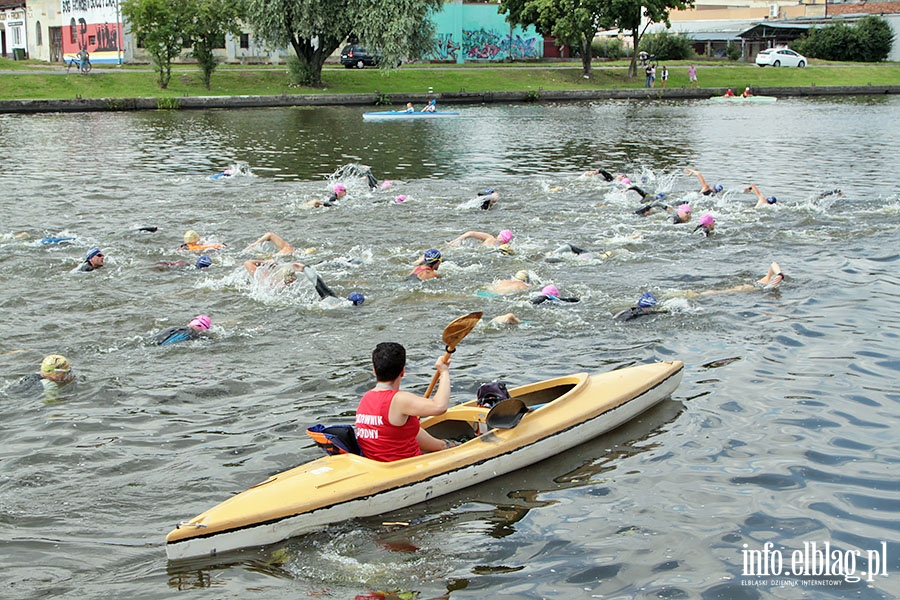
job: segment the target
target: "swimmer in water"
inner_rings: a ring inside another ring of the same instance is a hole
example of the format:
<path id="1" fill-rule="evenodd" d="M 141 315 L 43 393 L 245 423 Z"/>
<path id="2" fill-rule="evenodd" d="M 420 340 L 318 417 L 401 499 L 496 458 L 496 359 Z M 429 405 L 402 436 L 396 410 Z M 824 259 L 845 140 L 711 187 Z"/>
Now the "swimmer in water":
<path id="1" fill-rule="evenodd" d="M 217 250 L 226 247 L 226 244 L 222 243 L 218 243 L 208 242 L 202 239 L 200 235 L 195 230 L 189 230 L 185 232 L 183 239 L 184 243 L 177 249 L 193 252 L 203 252 L 213 250 Z"/>
<path id="2" fill-rule="evenodd" d="M 45 356 L 41 364 L 39 372 L 24 376 L 15 385 L 12 392 L 16 395 L 29 396 L 37 396 L 42 393 L 53 395 L 62 387 L 74 381 L 71 365 L 66 357 L 58 354 Z"/>
<path id="3" fill-rule="evenodd" d="M 665 311 L 657 309 L 658 302 L 654 295 L 650 292 L 644 292 L 636 304 L 620 312 L 613 316 L 613 320 L 624 321 L 630 321 L 643 316 L 658 314 Z"/>
<path id="4" fill-rule="evenodd" d="M 785 281 L 785 276 L 780 266 L 777 262 L 772 262 L 769 267 L 766 275 L 761 278 L 752 284 L 743 284 L 724 289 L 696 292 L 690 291 L 680 294 L 685 297 L 690 298 L 736 292 L 749 292 L 757 290 L 772 290 L 777 288 Z"/>
<path id="5" fill-rule="evenodd" d="M 481 210 L 487 210 L 495 204 L 499 199 L 500 195 L 492 188 L 486 188 L 485 190 L 478 192 L 477 196 L 483 200 L 480 206 Z"/>
<path id="6" fill-rule="evenodd" d="M 698 230 L 706 236 L 709 237 L 714 231 L 716 223 L 715 218 L 709 213 L 705 213 L 700 218 L 699 223 L 692 232 L 693 233 L 697 232 Z"/>
<path id="7" fill-rule="evenodd" d="M 516 273 L 512 279 L 498 280 L 492 282 L 488 288 L 488 291 L 494 294 L 506 295 L 529 289 L 531 286 L 531 278 L 530 273 L 526 270 L 521 270 Z"/>
<path id="8" fill-rule="evenodd" d="M 320 300 L 339 297 L 324 281 L 312 267 L 299 262 L 294 262 L 286 264 L 280 264 L 273 260 L 254 260 L 245 261 L 244 266 L 248 273 L 258 281 L 276 287 L 280 287 L 292 285 L 297 281 L 297 273 L 302 273 L 313 285 Z M 362 304 L 366 299 L 361 293 L 353 292 L 346 298 L 355 306 Z"/>
<path id="9" fill-rule="evenodd" d="M 184 268 L 190 266 L 186 261 L 159 261 L 152 266 L 156 270 L 163 271 L 168 269 L 179 268 Z M 193 265 L 197 269 L 204 269 L 209 267 L 212 265 L 212 261 L 210 257 L 206 255 L 201 255 Z"/>
<path id="10" fill-rule="evenodd" d="M 290 255 L 294 253 L 295 247 L 278 235 L 272 232 L 267 232 L 246 247 L 243 251 L 248 252 L 267 242 L 271 242 L 277 249 L 276 256 Z"/>
<path id="11" fill-rule="evenodd" d="M 442 255 L 440 251 L 434 247 L 425 252 L 423 257 L 420 260 L 422 264 L 417 264 L 413 270 L 408 274 L 407 279 L 424 281 L 440 277 L 437 271 L 442 261 Z"/>
<path id="12" fill-rule="evenodd" d="M 482 246 L 495 247 L 503 251 L 505 246 L 508 248 L 514 234 L 508 228 L 500 231 L 496 237 L 488 233 L 476 231 L 468 231 L 448 243 L 448 245 L 453 246 L 459 245 L 463 241 L 469 239 L 474 239 L 482 241 Z"/>
<path id="13" fill-rule="evenodd" d="M 199 315 L 190 321 L 187 326 L 175 326 L 164 329 L 154 336 L 154 344 L 159 345 L 167 345 L 183 341 L 195 340 L 200 338 L 202 333 L 209 330 L 211 326 L 211 319 L 206 315 Z"/>
<path id="14" fill-rule="evenodd" d="M 745 193 L 753 192 L 757 198 L 756 208 L 769 206 L 773 205 L 777 202 L 777 198 L 775 196 L 765 197 L 758 188 L 756 184 L 751 184 L 750 186 L 744 189 Z"/>
<path id="15" fill-rule="evenodd" d="M 331 207 L 336 206 L 337 201 L 344 198 L 347 194 L 347 189 L 345 185 L 341 183 L 338 183 L 334 185 L 331 193 L 327 199 L 323 201 L 316 199 L 310 200 L 304 204 L 308 207 Z"/>
<path id="16" fill-rule="evenodd" d="M 691 219 L 691 206 L 687 203 L 683 203 L 675 207 L 669 206 L 665 209 L 669 212 L 673 212 L 672 221 L 675 224 L 679 224 L 688 223 Z"/>
<path id="17" fill-rule="evenodd" d="M 580 298 L 576 297 L 562 297 L 558 289 L 555 285 L 547 285 L 542 289 L 540 294 L 530 299 L 530 302 L 535 305 L 542 304 L 546 302 L 555 303 L 565 302 L 568 303 L 576 303 L 580 301 Z"/>
<path id="18" fill-rule="evenodd" d="M 698 192 L 704 195 L 714 195 L 723 191 L 724 187 L 719 184 L 712 186 L 709 185 L 703 176 L 699 171 L 692 169 L 685 169 L 684 173 L 696 176 L 701 185 L 701 189 Z"/>
<path id="19" fill-rule="evenodd" d="M 99 248 L 94 247 L 88 250 L 85 260 L 77 270 L 81 272 L 89 272 L 104 267 L 105 256 Z"/>

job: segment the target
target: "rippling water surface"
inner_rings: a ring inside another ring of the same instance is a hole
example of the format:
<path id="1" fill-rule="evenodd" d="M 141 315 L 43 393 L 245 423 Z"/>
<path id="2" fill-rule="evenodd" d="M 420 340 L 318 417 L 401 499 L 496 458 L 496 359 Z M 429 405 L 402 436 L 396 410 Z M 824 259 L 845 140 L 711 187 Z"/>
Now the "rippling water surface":
<path id="1" fill-rule="evenodd" d="M 421 598 L 630 598 L 894 597 L 900 595 L 898 389 L 898 98 L 782 100 L 760 106 L 624 102 L 463 107 L 459 119 L 408 123 L 362 123 L 360 108 L 337 108 L 19 116 L 1 115 L 0 364 L 0 589 L 4 598 L 350 597 L 376 590 L 417 591 Z M 344 523 L 274 548 L 252 549 L 220 560 L 167 564 L 163 538 L 173 525 L 278 472 L 319 456 L 303 432 L 314 422 L 347 422 L 371 380 L 368 356 L 376 340 L 400 340 L 411 354 L 405 386 L 423 391 L 447 322 L 476 309 L 492 317 L 512 311 L 526 321 L 515 328 L 483 323 L 463 341 L 453 360 L 454 403 L 469 399 L 480 382 L 500 377 L 516 385 L 556 375 L 679 358 L 687 364 L 683 383 L 672 398 L 616 432 L 524 470 L 381 518 Z M 337 292 L 363 291 L 364 306 L 323 307 L 305 284 L 277 294 L 254 286 L 243 273 L 246 245 L 269 229 L 289 239 Z M 810 544 L 860 554 L 854 574 L 877 570 L 869 551 L 887 551 L 877 577 L 746 575 L 746 551 L 762 551 L 768 541 L 786 557 Z M 657 214 L 639 219 L 635 194 L 580 173 L 595 166 L 626 173 L 645 190 L 691 201 L 695 217 L 709 210 L 718 220 L 716 236 L 703 238 Z M 467 230 L 497 231 L 512 228 L 516 254 L 508 257 L 471 246 L 445 250 L 442 279 L 422 285 L 402 281 L 418 254 Z M 17 396 L 13 385 L 54 351 L 70 357 L 79 378 L 56 399 Z M 532 306 L 527 295 L 486 298 L 476 292 L 522 268 L 582 301 L 566 306 Z M 159 261 L 192 260 L 175 251 L 186 228 L 228 244 L 208 270 L 152 268 Z M 200 313 L 213 317 L 212 339 L 164 347 L 150 345 L 153 333 Z M 609 318 L 649 289 L 670 312 L 641 322 L 619 323 Z M 776 259 L 788 277 L 779 290 L 693 296 L 758 279 Z M 337 175 L 351 191 L 334 209 L 305 209 L 304 202 L 324 195 Z M 372 193 L 346 164 L 365 163 L 394 187 Z M 702 197 L 684 167 L 696 168 L 727 190 L 717 198 Z M 108 264 L 95 273 L 73 273 L 89 246 L 103 247 Z M 742 188 L 754 182 L 779 203 L 760 210 Z M 486 187 L 498 189 L 502 200 L 489 211 L 477 209 L 476 192 Z M 240 161 L 254 174 L 214 182 L 209 175 Z M 596 251 L 593 257 L 550 257 L 563 241 Z M 75 236 L 69 245 L 39 245 L 43 236 Z M 839 187 L 844 195 L 818 196 Z"/>

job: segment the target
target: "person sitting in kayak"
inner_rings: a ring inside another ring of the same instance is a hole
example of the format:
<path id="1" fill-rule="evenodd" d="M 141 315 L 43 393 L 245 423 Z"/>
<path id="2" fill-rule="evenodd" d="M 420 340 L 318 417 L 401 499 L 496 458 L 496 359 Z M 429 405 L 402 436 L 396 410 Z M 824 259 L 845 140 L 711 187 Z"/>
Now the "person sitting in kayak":
<path id="1" fill-rule="evenodd" d="M 576 303 L 580 301 L 580 298 L 576 297 L 561 297 L 559 290 L 555 285 L 547 285 L 542 289 L 540 294 L 530 299 L 531 304 L 538 305 L 546 302 L 555 303 L 565 302 L 568 303 Z"/>
<path id="2" fill-rule="evenodd" d="M 85 260 L 78 268 L 78 271 L 83 272 L 91 272 L 104 266 L 105 256 L 99 248 L 94 247 L 88 250 Z"/>
<path id="3" fill-rule="evenodd" d="M 765 197 L 758 188 L 756 184 L 751 184 L 750 186 L 744 189 L 745 193 L 753 192 L 757 199 L 756 208 L 762 207 L 766 207 L 770 205 L 774 205 L 777 201 L 777 198 L 775 196 Z"/>
<path id="4" fill-rule="evenodd" d="M 692 169 L 684 169 L 685 174 L 690 174 L 696 176 L 701 185 L 700 193 L 707 196 L 716 194 L 723 191 L 724 188 L 720 183 L 713 186 L 709 185 L 703 176 L 699 171 Z"/>
<path id="5" fill-rule="evenodd" d="M 408 274 L 407 278 L 411 280 L 419 280 L 424 281 L 440 277 L 437 271 L 442 261 L 442 255 L 440 251 L 434 247 L 425 252 L 422 258 L 418 261 L 414 269 Z"/>
<path id="6" fill-rule="evenodd" d="M 431 113 L 436 112 L 436 100 L 432 99 L 422 110 L 421 112 Z"/>
<path id="7" fill-rule="evenodd" d="M 613 316 L 613 320 L 626 321 L 630 321 L 643 316 L 658 314 L 665 311 L 656 308 L 658 302 L 655 296 L 650 292 L 644 292 L 638 301 L 635 305 L 620 312 Z"/>
<path id="8" fill-rule="evenodd" d="M 154 336 L 154 343 L 157 345 L 168 345 L 179 342 L 200 339 L 202 332 L 209 330 L 211 326 L 211 319 L 206 315 L 199 315 L 190 321 L 187 326 L 174 326 L 164 329 Z"/>
<path id="9" fill-rule="evenodd" d="M 193 252 L 203 252 L 211 250 L 217 250 L 226 247 L 226 244 L 222 243 L 207 242 L 206 240 L 201 239 L 201 236 L 195 230 L 187 230 L 184 235 L 184 243 L 179 248 L 179 250 L 185 250 Z"/>
<path id="10" fill-rule="evenodd" d="M 699 224 L 693 229 L 692 233 L 699 231 L 708 237 L 714 233 L 716 222 L 715 218 L 709 213 L 705 213 L 700 217 Z"/>
<path id="11" fill-rule="evenodd" d="M 333 187 L 332 191 L 327 199 L 323 201 L 322 200 L 314 199 L 306 202 L 306 207 L 331 207 L 335 206 L 337 201 L 343 198 L 347 195 L 347 189 L 345 185 L 341 183 L 337 183 Z"/>
<path id="12" fill-rule="evenodd" d="M 502 295 L 511 294 L 531 288 L 531 280 L 530 273 L 526 270 L 521 270 L 516 273 L 512 279 L 498 280 L 492 282 L 488 288 L 489 292 Z"/>
<path id="13" fill-rule="evenodd" d="M 380 342 L 372 352 L 373 369 L 376 379 L 376 386 L 364 394 L 358 405 L 355 422 L 356 438 L 364 456 L 369 459 L 384 462 L 390 462 L 450 448 L 458 445 L 455 441 L 436 438 L 420 427 L 419 417 L 443 415 L 448 409 L 451 389 L 449 363 L 439 356 L 434 367 L 440 375 L 434 397 L 428 398 L 400 390 L 401 381 L 405 373 L 406 361 L 406 350 L 401 344 L 394 342 Z"/>

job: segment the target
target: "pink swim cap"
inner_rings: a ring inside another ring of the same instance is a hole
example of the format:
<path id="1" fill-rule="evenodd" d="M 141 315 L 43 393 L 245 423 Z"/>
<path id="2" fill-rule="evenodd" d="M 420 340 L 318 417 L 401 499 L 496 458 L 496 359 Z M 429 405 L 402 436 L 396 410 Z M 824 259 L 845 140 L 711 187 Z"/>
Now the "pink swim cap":
<path id="1" fill-rule="evenodd" d="M 407 200 L 407 196 L 402 194 L 397 196 L 394 199 L 396 203 L 401 203 Z"/>
<path id="2" fill-rule="evenodd" d="M 503 229 L 498 235 L 498 240 L 504 244 L 508 243 L 512 240 L 513 236 L 512 232 L 508 229 Z"/>
<path id="3" fill-rule="evenodd" d="M 713 216 L 709 213 L 704 213 L 706 214 L 702 215 L 699 221 L 700 225 L 707 226 L 714 224 L 715 220 Z"/>
<path id="4" fill-rule="evenodd" d="M 337 194 L 346 193 L 347 189 L 344 184 L 339 183 L 334 185 L 333 191 Z"/>
<path id="5" fill-rule="evenodd" d="M 541 290 L 541 294 L 547 296 L 558 298 L 560 294 L 558 288 L 554 285 L 551 284 L 546 286 Z"/>
<path id="6" fill-rule="evenodd" d="M 210 329 L 211 325 L 211 320 L 209 316 L 203 315 L 199 315 L 191 321 L 189 325 L 194 328 L 204 331 Z"/>

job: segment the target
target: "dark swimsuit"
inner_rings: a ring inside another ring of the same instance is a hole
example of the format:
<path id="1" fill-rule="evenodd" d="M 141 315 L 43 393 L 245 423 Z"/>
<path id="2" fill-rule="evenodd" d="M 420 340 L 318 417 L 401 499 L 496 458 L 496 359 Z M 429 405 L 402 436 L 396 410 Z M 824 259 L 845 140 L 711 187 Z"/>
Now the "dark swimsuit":
<path id="1" fill-rule="evenodd" d="M 165 329 L 158 333 L 154 338 L 155 345 L 166 345 L 178 342 L 198 339 L 200 334 L 188 326 L 174 326 Z"/>

